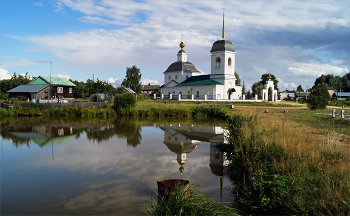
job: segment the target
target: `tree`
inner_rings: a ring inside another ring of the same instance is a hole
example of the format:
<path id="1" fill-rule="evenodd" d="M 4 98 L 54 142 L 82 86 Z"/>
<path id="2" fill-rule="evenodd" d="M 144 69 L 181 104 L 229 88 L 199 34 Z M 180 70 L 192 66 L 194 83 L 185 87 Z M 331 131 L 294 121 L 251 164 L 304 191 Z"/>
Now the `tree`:
<path id="1" fill-rule="evenodd" d="M 141 84 L 140 79 L 141 81 L 141 76 L 142 76 L 139 68 L 135 67 L 137 66 L 135 64 L 134 66 L 125 68 L 127 69 L 125 78 L 122 83 L 123 86 L 127 88 L 129 88 L 133 90 L 137 93 L 140 93 L 141 91 Z"/>
<path id="2" fill-rule="evenodd" d="M 252 97 L 252 95 L 250 91 L 248 89 L 247 95 L 247 99 L 251 99 Z"/>
<path id="3" fill-rule="evenodd" d="M 99 93 L 103 93 L 107 94 L 111 96 L 111 95 L 115 94 L 116 90 L 112 85 L 113 84 L 108 83 L 107 81 L 103 81 L 98 79 L 96 81 L 89 79 L 88 79 L 85 86 L 86 88 L 86 92 L 89 94 L 86 96 L 90 96 L 92 94 Z"/>
<path id="4" fill-rule="evenodd" d="M 242 96 L 245 95 L 246 91 L 244 82 L 243 80 L 242 91 Z"/>
<path id="5" fill-rule="evenodd" d="M 241 85 L 241 80 L 239 76 L 236 72 L 235 70 L 236 84 Z"/>
<path id="6" fill-rule="evenodd" d="M 255 82 L 252 86 L 252 92 L 253 96 L 262 94 L 261 93 L 261 90 L 264 88 L 265 82 L 266 84 L 269 79 L 269 76 L 271 76 L 271 80 L 273 81 L 274 85 L 274 89 L 278 91 L 279 91 L 278 86 L 278 82 L 279 82 L 273 74 L 263 74 L 261 77 L 261 81 Z"/>
<path id="7" fill-rule="evenodd" d="M 258 95 L 259 95 L 261 94 L 261 90 L 265 87 L 264 86 L 261 81 L 257 81 L 259 82 L 255 82 L 252 86 L 252 94 L 253 96 Z"/>
<path id="8" fill-rule="evenodd" d="M 329 94 L 328 92 L 328 88 L 327 84 L 323 83 L 321 84 L 320 84 L 314 89 L 313 89 L 307 102 L 308 102 L 308 107 L 313 110 L 320 109 L 325 109 L 327 105 L 329 100 L 331 99 Z"/>
<path id="9" fill-rule="evenodd" d="M 299 92 L 304 92 L 304 91 L 301 85 L 298 86 L 296 91 Z"/>
<path id="10" fill-rule="evenodd" d="M 350 92 L 350 73 L 345 74 L 342 78 L 342 91 L 345 92 Z"/>

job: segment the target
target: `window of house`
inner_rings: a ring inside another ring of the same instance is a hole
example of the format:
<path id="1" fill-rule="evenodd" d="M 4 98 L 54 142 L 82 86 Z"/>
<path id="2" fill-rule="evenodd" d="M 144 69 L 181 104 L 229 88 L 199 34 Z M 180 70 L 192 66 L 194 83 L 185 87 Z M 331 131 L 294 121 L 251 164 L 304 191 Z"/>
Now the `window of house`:
<path id="1" fill-rule="evenodd" d="M 170 80 L 171 79 L 171 75 L 169 75 L 168 79 Z"/>
<path id="2" fill-rule="evenodd" d="M 63 87 L 57 87 L 57 93 L 63 93 Z"/>
<path id="3" fill-rule="evenodd" d="M 179 76 L 175 75 L 175 79 L 179 78 L 177 77 Z"/>
<path id="4" fill-rule="evenodd" d="M 216 64 L 215 65 L 216 69 L 219 69 L 221 64 L 221 60 L 220 57 L 217 57 L 216 60 Z"/>
<path id="5" fill-rule="evenodd" d="M 228 66 L 231 66 L 231 58 L 228 58 Z"/>
<path id="6" fill-rule="evenodd" d="M 196 97 L 199 97 L 199 91 L 197 91 Z"/>
<path id="7" fill-rule="evenodd" d="M 72 88 L 69 88 L 69 92 L 71 95 L 72 91 Z"/>

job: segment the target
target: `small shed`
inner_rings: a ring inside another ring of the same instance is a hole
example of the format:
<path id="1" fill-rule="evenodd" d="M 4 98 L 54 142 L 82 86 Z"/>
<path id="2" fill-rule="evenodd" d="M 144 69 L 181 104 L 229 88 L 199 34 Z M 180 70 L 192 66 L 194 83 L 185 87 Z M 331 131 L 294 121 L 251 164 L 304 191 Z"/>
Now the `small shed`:
<path id="1" fill-rule="evenodd" d="M 50 85 L 48 84 L 36 84 L 34 85 L 29 84 L 25 85 L 21 85 L 14 88 L 8 91 L 10 99 L 11 98 L 17 98 L 21 100 L 31 100 L 36 99 L 34 100 L 41 99 L 48 99 L 49 97 Z"/>

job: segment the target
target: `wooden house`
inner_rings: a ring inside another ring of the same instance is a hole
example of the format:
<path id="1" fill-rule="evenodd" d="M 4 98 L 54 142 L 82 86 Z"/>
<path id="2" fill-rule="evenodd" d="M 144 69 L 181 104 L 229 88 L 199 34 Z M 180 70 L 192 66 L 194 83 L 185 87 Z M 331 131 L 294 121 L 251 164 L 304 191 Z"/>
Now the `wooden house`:
<path id="1" fill-rule="evenodd" d="M 29 84 L 25 85 L 21 85 L 8 91 L 10 98 L 17 98 L 21 100 L 36 100 L 40 99 L 44 100 L 48 100 L 52 98 L 55 99 L 59 97 L 62 98 L 73 98 L 73 92 L 75 84 L 64 78 L 53 77 L 43 76 L 39 76 Z"/>
<path id="2" fill-rule="evenodd" d="M 51 98 L 55 99 L 59 97 L 62 98 L 73 98 L 73 94 L 74 88 L 76 85 L 70 81 L 64 78 L 53 77 L 45 76 L 39 76 L 29 84 L 31 85 L 44 84 L 49 84 L 51 87 L 51 89 L 49 98 Z"/>

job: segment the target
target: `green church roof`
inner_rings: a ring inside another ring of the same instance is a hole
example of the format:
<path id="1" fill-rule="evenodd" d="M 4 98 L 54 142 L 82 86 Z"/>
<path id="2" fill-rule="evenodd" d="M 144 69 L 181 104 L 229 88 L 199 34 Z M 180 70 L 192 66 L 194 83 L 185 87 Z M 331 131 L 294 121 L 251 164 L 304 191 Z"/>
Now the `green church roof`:
<path id="1" fill-rule="evenodd" d="M 174 87 L 187 86 L 191 86 L 208 85 L 224 85 L 214 80 L 212 80 L 210 79 L 210 75 L 201 75 L 199 76 L 192 76 L 187 79 L 183 82 L 179 84 L 178 84 Z"/>
<path id="2" fill-rule="evenodd" d="M 235 48 L 232 42 L 228 40 L 219 40 L 215 42 L 214 43 L 210 52 L 223 51 L 230 51 L 235 52 Z"/>
<path id="3" fill-rule="evenodd" d="M 63 78 L 55 77 L 51 77 L 51 85 L 56 86 L 76 86 L 76 85 L 67 79 Z M 48 76 L 39 76 L 33 81 L 29 84 L 50 84 L 50 77 Z"/>

